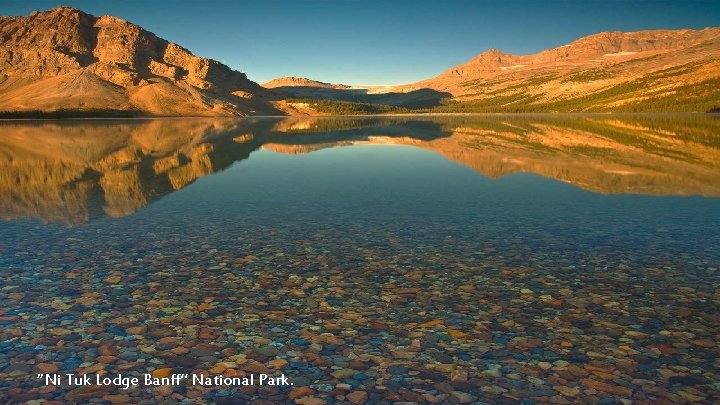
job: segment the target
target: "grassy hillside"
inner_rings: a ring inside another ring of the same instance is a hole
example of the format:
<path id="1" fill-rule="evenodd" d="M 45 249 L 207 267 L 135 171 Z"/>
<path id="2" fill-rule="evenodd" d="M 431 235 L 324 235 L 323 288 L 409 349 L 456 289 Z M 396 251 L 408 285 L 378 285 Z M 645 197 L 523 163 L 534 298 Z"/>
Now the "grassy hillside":
<path id="1" fill-rule="evenodd" d="M 430 112 L 484 113 L 521 112 L 707 112 L 720 110 L 720 78 L 707 79 L 699 83 L 667 88 L 651 89 L 657 85 L 658 76 L 651 75 L 646 77 L 616 85 L 588 94 L 547 101 L 539 94 L 529 95 L 533 83 L 517 85 L 503 89 L 502 94 L 485 94 L 476 99 L 460 101 L 448 99 L 440 106 L 424 110 Z"/>

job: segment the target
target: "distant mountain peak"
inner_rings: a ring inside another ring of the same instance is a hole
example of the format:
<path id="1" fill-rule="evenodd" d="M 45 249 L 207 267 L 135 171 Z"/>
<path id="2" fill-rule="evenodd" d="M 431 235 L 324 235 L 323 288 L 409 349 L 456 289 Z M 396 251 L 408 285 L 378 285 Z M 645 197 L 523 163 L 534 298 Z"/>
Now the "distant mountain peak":
<path id="1" fill-rule="evenodd" d="M 277 78 L 262 84 L 262 86 L 266 88 L 289 87 L 306 87 L 321 88 L 342 89 L 346 89 L 352 87 L 344 84 L 338 84 L 328 83 L 314 80 L 307 78 L 290 76 L 286 77 Z"/>
<path id="2" fill-rule="evenodd" d="M 507 53 L 495 48 L 491 48 L 481 54 L 481 56 L 494 57 L 513 56 L 513 55 Z"/>
<path id="3" fill-rule="evenodd" d="M 70 13 L 87 14 L 85 13 L 79 9 L 71 6 L 63 6 L 61 5 L 47 11 L 38 11 L 38 13 L 57 14 L 68 13 Z"/>
<path id="4" fill-rule="evenodd" d="M 59 6 L 49 10 L 45 10 L 35 11 L 30 14 L 28 18 L 62 18 L 85 17 L 93 17 L 89 14 L 88 14 L 77 8 L 69 6 Z"/>

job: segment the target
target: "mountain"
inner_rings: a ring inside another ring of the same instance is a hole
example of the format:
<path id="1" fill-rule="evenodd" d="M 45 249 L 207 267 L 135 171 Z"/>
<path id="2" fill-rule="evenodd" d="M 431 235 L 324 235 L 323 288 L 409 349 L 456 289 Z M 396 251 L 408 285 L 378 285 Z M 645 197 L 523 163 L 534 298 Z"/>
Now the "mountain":
<path id="1" fill-rule="evenodd" d="M 605 32 L 581 38 L 569 44 L 531 55 L 519 56 L 492 49 L 473 58 L 464 64 L 450 68 L 436 77 L 408 85 L 398 86 L 392 91 L 411 91 L 419 89 L 429 89 L 451 93 L 450 103 L 437 111 L 495 112 L 618 111 L 707 111 L 720 107 L 720 28 L 707 28 L 702 30 L 656 30 L 633 32 Z"/>
<path id="2" fill-rule="evenodd" d="M 654 30 L 634 32 L 604 32 L 581 38 L 569 44 L 530 55 L 513 55 L 493 48 L 476 56 L 464 64 L 450 68 L 436 77 L 410 84 L 393 86 L 353 86 L 349 89 L 329 86 L 323 88 L 306 84 L 284 84 L 273 86 L 275 91 L 301 104 L 304 113 L 321 115 L 347 112 L 372 114 L 379 109 L 358 104 L 379 104 L 425 112 L 493 113 L 498 112 L 704 112 L 720 110 L 720 28 L 708 28 L 701 30 Z M 391 113 L 404 111 L 384 110 Z M 302 79 L 308 83 L 317 81 Z"/>
<path id="3" fill-rule="evenodd" d="M 274 106 L 288 115 L 301 115 L 305 116 L 332 115 L 374 114 L 387 113 L 407 113 L 414 109 L 430 107 L 437 105 L 441 99 L 448 97 L 450 93 L 439 92 L 425 88 L 395 92 L 394 86 L 352 85 L 338 84 L 322 82 L 306 78 L 292 77 L 282 77 L 270 81 L 261 85 L 269 90 L 276 100 Z"/>
<path id="4" fill-rule="evenodd" d="M 347 89 L 351 87 L 343 84 L 335 84 L 318 81 L 306 78 L 296 77 L 284 77 L 280 78 L 276 78 L 261 85 L 266 88 L 291 87 L 306 87 L 315 88 L 338 89 Z"/>
<path id="5" fill-rule="evenodd" d="M 16 116 L 35 112 L 75 115 L 130 115 L 211 116 L 267 114 L 309 115 L 426 112 L 565 112 L 716 111 L 720 109 L 720 28 L 599 33 L 582 38 L 569 44 L 530 55 L 514 55 L 491 49 L 430 79 L 400 86 L 349 86 L 296 77 L 283 77 L 260 85 L 217 61 L 196 56 L 180 46 L 162 39 L 138 26 L 114 16 L 92 16 L 74 8 L 59 7 L 49 11 L 36 12 L 27 17 L 0 17 L 0 116 Z"/>
<path id="6" fill-rule="evenodd" d="M 272 110 L 265 98 L 266 90 L 245 76 L 214 60 L 198 57 L 180 46 L 162 39 L 138 26 L 119 18 L 108 16 L 95 17 L 74 8 L 60 7 L 45 12 L 36 12 L 27 17 L 0 17 L 0 111 L 25 111 L 36 110 L 125 111 L 150 115 L 246 115 L 256 111 L 266 112 Z"/>

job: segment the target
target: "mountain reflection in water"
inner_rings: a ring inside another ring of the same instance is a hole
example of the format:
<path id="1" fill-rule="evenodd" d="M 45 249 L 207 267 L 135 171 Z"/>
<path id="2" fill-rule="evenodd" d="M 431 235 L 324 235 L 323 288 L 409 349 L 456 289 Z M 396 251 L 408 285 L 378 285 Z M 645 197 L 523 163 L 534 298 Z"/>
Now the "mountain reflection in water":
<path id="1" fill-rule="evenodd" d="M 495 180 L 511 173 L 534 173 L 598 193 L 720 197 L 720 118 L 711 115 L 671 116 L 506 116 L 285 118 L 229 119 L 183 119 L 2 122 L 0 140 L 0 218 L 6 220 L 33 218 L 70 225 L 82 224 L 104 216 L 119 217 L 130 215 L 166 195 L 189 185 L 198 178 L 223 170 L 238 161 L 248 159 L 254 150 L 265 149 L 287 154 L 303 154 L 326 148 L 363 144 L 389 144 L 408 145 L 433 151 Z"/>

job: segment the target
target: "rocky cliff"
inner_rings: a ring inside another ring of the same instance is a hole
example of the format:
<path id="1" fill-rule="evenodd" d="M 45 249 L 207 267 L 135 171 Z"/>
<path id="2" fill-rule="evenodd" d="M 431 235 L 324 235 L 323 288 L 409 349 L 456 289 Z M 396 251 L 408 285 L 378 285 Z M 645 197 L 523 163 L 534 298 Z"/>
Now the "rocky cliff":
<path id="1" fill-rule="evenodd" d="M 241 73 L 233 70 L 217 61 L 196 56 L 180 46 L 162 39 L 138 26 L 119 18 L 108 16 L 95 17 L 73 8 L 59 7 L 50 11 L 34 13 L 27 17 L 0 17 L 0 111 L 55 110 L 62 109 L 85 110 L 129 110 L 152 115 L 244 115 L 256 110 L 270 109 L 269 104 L 264 101 L 264 89 Z"/>

